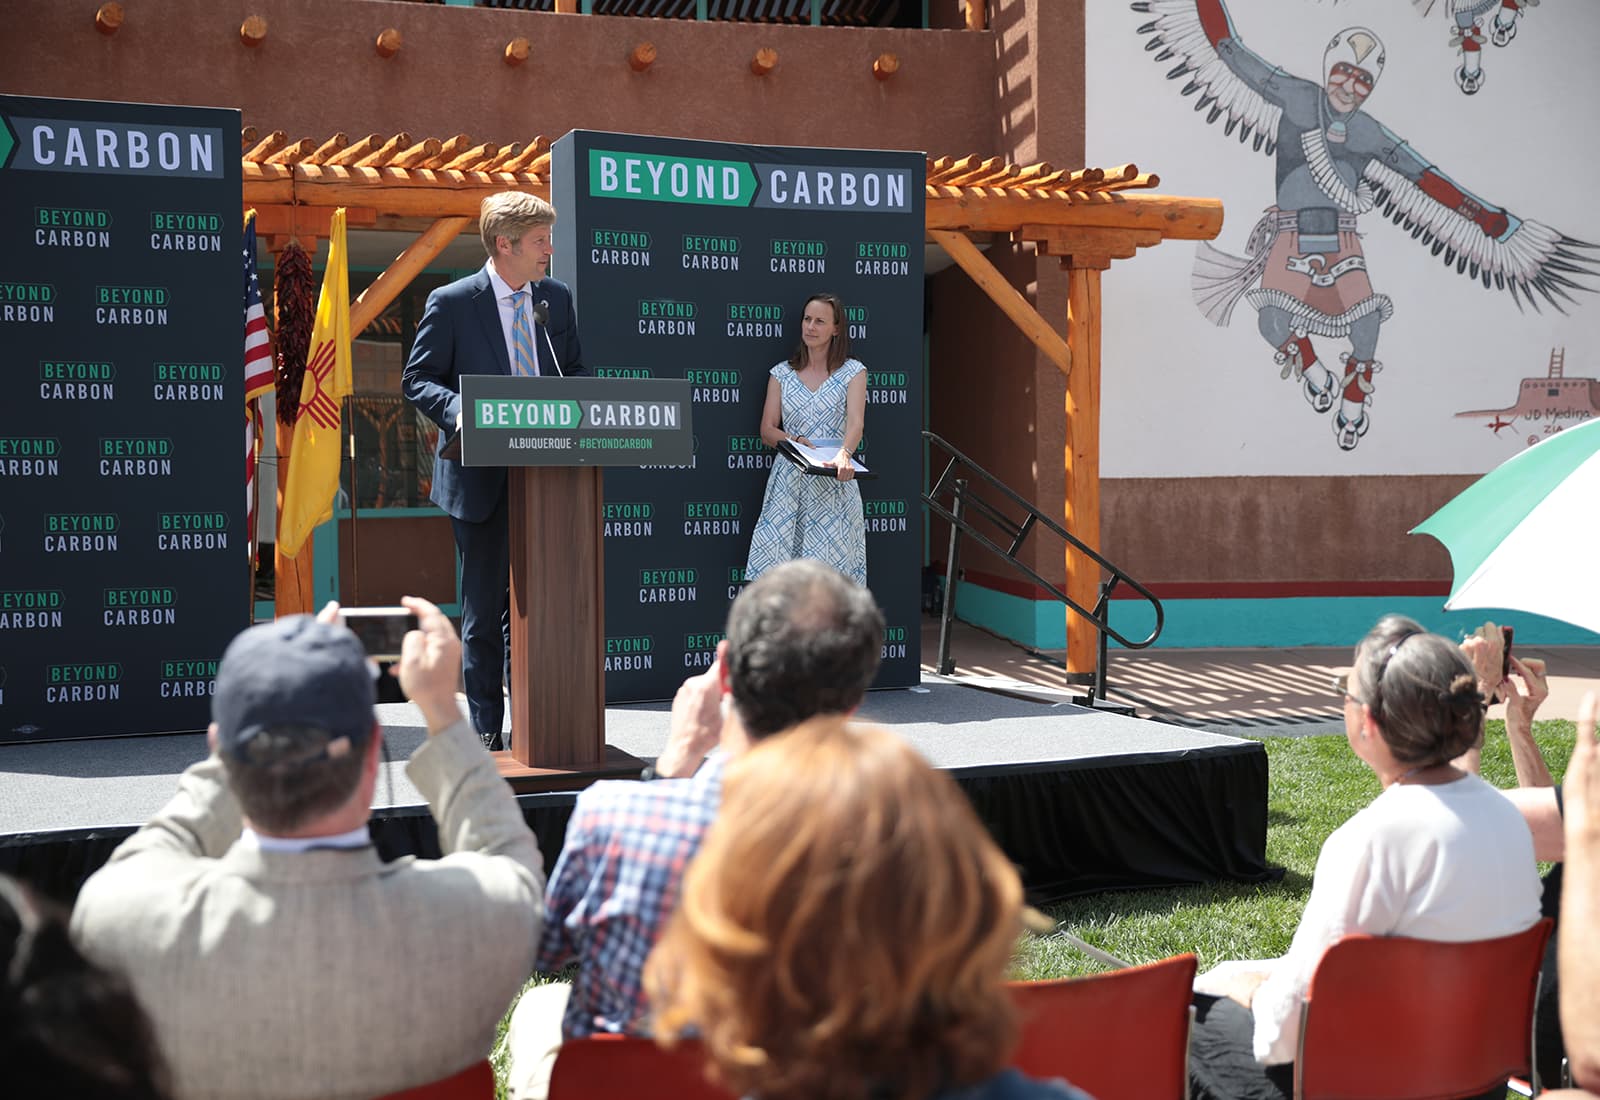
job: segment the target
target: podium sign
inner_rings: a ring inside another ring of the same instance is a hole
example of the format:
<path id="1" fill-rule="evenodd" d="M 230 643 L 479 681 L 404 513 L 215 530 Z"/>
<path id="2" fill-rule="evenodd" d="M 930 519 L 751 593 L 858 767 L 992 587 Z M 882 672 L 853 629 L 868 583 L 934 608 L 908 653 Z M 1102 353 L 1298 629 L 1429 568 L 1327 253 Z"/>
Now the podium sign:
<path id="1" fill-rule="evenodd" d="M 462 465 L 473 466 L 635 466 L 650 463 L 688 464 L 693 454 L 691 383 L 682 379 L 618 379 L 471 375 L 462 377 Z"/>

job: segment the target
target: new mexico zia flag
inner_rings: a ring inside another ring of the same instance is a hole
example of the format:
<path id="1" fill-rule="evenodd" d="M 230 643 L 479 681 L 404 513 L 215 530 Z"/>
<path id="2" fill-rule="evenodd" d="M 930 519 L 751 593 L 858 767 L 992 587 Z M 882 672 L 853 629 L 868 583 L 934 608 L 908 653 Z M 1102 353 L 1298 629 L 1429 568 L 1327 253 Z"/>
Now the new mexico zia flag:
<path id="1" fill-rule="evenodd" d="M 343 398 L 352 392 L 352 376 L 345 210 L 341 207 L 332 215 L 329 237 L 330 250 L 320 294 L 295 425 L 282 506 L 277 526 L 277 548 L 288 557 L 296 556 L 316 525 L 332 517 L 333 499 L 338 488 L 341 454 L 340 418 Z"/>

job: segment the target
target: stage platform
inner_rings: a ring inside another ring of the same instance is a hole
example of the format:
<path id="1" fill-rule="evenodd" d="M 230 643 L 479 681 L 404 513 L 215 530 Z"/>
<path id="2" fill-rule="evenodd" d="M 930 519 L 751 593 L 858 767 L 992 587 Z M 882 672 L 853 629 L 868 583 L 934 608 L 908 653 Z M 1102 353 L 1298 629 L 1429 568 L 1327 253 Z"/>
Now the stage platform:
<path id="1" fill-rule="evenodd" d="M 1056 693 L 1015 684 L 981 688 L 925 673 L 920 687 L 871 692 L 857 718 L 890 728 L 957 779 L 998 841 L 1022 870 L 1031 900 L 1038 904 L 1096 890 L 1217 880 L 1266 881 L 1276 874 L 1264 861 L 1267 820 L 1267 758 L 1259 742 L 1072 705 Z M 175 735 L 0 747 L 0 871 L 20 876 L 65 902 L 118 843 L 171 797 L 179 772 L 206 752 L 203 736 Z M 409 703 L 378 707 L 391 759 L 379 779 L 373 834 L 385 856 L 438 854 L 432 822 L 402 765 L 426 733 Z M 618 705 L 607 709 L 607 742 L 641 758 L 654 759 L 667 739 L 669 704 Z M 574 792 L 519 795 L 525 816 L 538 835 L 549 868 L 559 851 Z"/>

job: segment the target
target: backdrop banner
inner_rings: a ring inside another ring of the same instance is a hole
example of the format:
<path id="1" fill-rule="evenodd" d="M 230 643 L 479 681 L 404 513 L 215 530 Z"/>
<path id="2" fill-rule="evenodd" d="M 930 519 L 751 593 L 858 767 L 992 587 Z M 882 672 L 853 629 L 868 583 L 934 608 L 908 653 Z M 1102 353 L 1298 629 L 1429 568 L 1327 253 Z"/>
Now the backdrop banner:
<path id="1" fill-rule="evenodd" d="M 868 367 L 869 388 L 861 460 L 879 476 L 860 485 L 866 514 L 869 584 L 888 622 L 879 688 L 918 683 L 922 545 L 923 301 L 925 158 L 922 153 L 756 146 L 573 130 L 553 146 L 553 198 L 557 209 L 555 274 L 572 285 L 579 306 L 585 361 L 598 377 L 684 378 L 692 382 L 695 455 L 687 466 L 612 467 L 605 472 L 606 690 L 608 702 L 670 698 L 685 677 L 710 665 L 742 574 L 775 452 L 761 443 L 759 428 L 770 370 L 798 345 L 802 304 L 813 292 L 836 292 L 846 302 L 852 354 Z"/>
<path id="2" fill-rule="evenodd" d="M 0 356 L 7 395 L 0 402 L 0 742 L 204 730 L 216 665 L 230 637 L 250 622 L 244 459 L 242 222 L 238 111 L 0 96 Z"/>

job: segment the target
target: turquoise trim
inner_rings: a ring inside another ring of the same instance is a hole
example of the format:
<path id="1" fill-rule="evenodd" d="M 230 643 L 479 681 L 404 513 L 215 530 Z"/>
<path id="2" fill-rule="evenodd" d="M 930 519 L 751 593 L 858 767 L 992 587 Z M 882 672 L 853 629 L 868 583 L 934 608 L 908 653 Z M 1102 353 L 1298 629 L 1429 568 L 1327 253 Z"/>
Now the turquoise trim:
<path id="1" fill-rule="evenodd" d="M 336 518 L 325 521 L 317 526 L 312 533 L 311 545 L 313 550 L 312 605 L 313 611 L 319 610 L 329 602 L 339 600 L 338 562 L 339 558 L 339 522 Z"/>
<path id="2" fill-rule="evenodd" d="M 253 611 L 252 622 L 257 623 L 269 621 L 275 619 L 275 605 L 273 601 L 259 600 L 253 602 Z"/>
<path id="3" fill-rule="evenodd" d="M 1515 626 L 1518 645 L 1600 645 L 1600 635 L 1548 618 L 1512 610 L 1443 611 L 1441 597 L 1300 597 L 1261 599 L 1183 599 L 1163 601 L 1165 621 L 1163 632 L 1152 648 L 1217 648 L 1323 646 L 1353 646 L 1383 614 L 1394 612 L 1411 617 L 1430 630 L 1458 639 L 1487 620 Z M 996 591 L 963 581 L 958 586 L 956 609 L 958 618 L 1034 649 L 1065 649 L 1065 608 L 1056 601 L 1033 600 Z M 1154 616 L 1143 602 L 1118 600 L 1112 602 L 1110 622 L 1123 634 L 1137 638 L 1148 634 Z"/>

